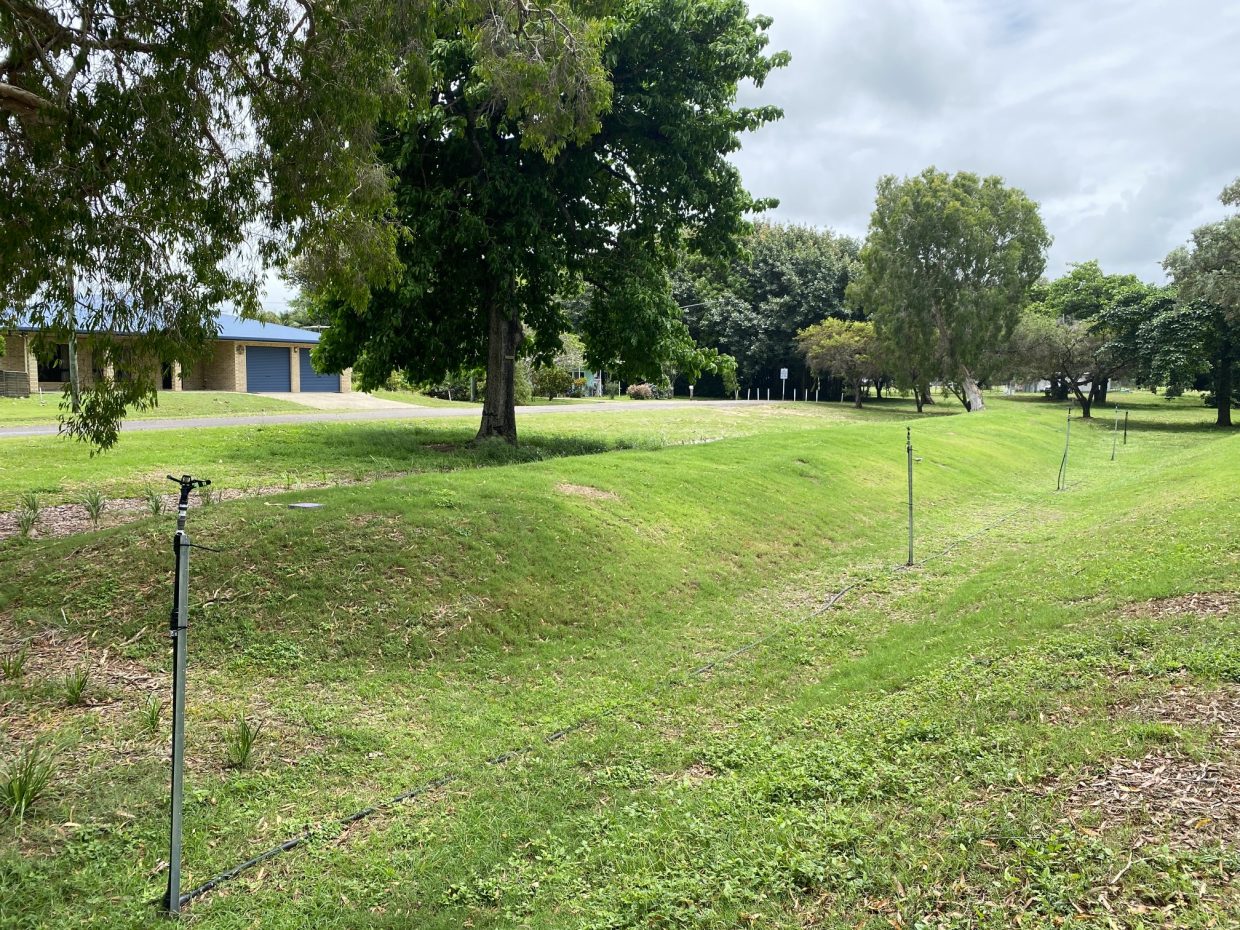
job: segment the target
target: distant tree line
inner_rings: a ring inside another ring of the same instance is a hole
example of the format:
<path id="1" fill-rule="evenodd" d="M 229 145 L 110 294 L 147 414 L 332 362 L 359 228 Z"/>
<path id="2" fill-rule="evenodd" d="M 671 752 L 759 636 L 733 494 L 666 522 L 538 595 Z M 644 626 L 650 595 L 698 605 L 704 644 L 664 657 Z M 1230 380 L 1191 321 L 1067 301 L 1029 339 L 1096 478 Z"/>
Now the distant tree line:
<path id="1" fill-rule="evenodd" d="M 1171 283 L 1155 286 L 1132 275 L 1106 274 L 1096 260 L 1075 264 L 1057 280 L 1043 278 L 1049 238 L 1033 201 L 998 178 L 928 169 L 913 178 L 882 177 L 865 244 L 824 230 L 759 222 L 743 241 L 743 252 L 725 265 L 695 258 L 682 260 L 673 288 L 694 339 L 735 356 L 741 388 L 779 389 L 779 369 L 788 367 L 791 387 L 825 386 L 827 400 L 851 397 L 858 406 L 871 390 L 880 397 L 885 387 L 913 393 L 918 409 L 933 401 L 933 386 L 956 396 L 969 412 L 984 409 L 982 388 L 1009 381 L 1046 382 L 1050 398 L 1074 401 L 1088 418 L 1117 379 L 1175 394 L 1196 386 L 1226 427 L 1240 396 L 1233 370 L 1240 347 L 1240 214 L 1195 230 L 1191 243 L 1172 252 L 1163 263 Z M 1223 192 L 1223 203 L 1240 207 L 1240 179 Z"/>

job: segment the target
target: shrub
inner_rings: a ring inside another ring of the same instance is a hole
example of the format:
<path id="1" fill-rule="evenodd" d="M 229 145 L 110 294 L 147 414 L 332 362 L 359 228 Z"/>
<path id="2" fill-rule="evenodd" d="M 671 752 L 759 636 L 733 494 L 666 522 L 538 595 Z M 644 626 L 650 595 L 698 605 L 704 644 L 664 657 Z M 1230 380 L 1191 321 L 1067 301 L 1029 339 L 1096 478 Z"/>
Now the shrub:
<path id="1" fill-rule="evenodd" d="M 35 742 L 19 752 L 0 777 L 0 805 L 6 809 L 9 816 L 23 817 L 27 809 L 42 795 L 55 773 L 56 760 L 54 750 Z"/>
<path id="2" fill-rule="evenodd" d="M 92 488 L 84 492 L 80 498 L 80 503 L 86 512 L 94 528 L 98 528 L 103 513 L 106 506 L 106 499 L 100 490 Z"/>
<path id="3" fill-rule="evenodd" d="M 570 373 L 566 369 L 553 365 L 540 367 L 533 372 L 533 386 L 539 396 L 545 396 L 550 400 L 562 395 L 566 395 L 571 391 L 574 382 Z"/>
<path id="4" fill-rule="evenodd" d="M 532 365 L 528 359 L 519 359 L 516 364 L 514 376 L 514 400 L 516 405 L 529 405 L 533 399 L 533 388 Z"/>
<path id="5" fill-rule="evenodd" d="M 38 513 L 26 509 L 22 509 L 17 512 L 17 522 L 20 535 L 23 538 L 28 538 L 33 530 L 38 520 Z"/>
<path id="6" fill-rule="evenodd" d="M 654 388 L 648 383 L 630 384 L 626 392 L 630 398 L 640 400 L 647 400 L 654 399 L 655 395 Z"/>
<path id="7" fill-rule="evenodd" d="M 227 755 L 229 764 L 238 769 L 243 769 L 248 767 L 254 747 L 261 732 L 262 727 L 261 723 L 252 723 L 243 716 L 238 716 L 227 737 Z"/>

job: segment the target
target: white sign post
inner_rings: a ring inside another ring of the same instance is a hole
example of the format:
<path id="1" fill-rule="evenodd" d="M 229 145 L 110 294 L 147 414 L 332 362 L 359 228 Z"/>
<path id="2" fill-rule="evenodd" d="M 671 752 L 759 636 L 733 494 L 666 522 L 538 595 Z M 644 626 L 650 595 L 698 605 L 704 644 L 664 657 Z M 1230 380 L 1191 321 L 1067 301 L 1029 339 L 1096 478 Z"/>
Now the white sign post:
<path id="1" fill-rule="evenodd" d="M 781 388 L 781 400 L 786 400 L 786 381 L 788 377 L 788 368 L 780 368 Z"/>

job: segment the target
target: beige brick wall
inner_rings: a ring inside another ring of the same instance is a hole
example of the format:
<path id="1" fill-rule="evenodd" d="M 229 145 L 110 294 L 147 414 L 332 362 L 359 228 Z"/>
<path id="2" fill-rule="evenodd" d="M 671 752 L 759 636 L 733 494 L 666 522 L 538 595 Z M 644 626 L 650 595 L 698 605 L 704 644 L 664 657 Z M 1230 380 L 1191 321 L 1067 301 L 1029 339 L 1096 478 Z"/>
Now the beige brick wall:
<path id="1" fill-rule="evenodd" d="M 190 390 L 245 391 L 245 356 L 237 351 L 239 343 L 230 341 L 220 341 L 215 344 L 212 355 L 184 377 L 184 387 Z"/>
<path id="2" fill-rule="evenodd" d="M 308 352 L 309 349 L 296 346 L 290 346 L 289 350 L 290 354 L 290 390 L 293 392 L 301 392 L 300 377 L 300 356 L 303 351 Z"/>
<path id="3" fill-rule="evenodd" d="M 26 344 L 25 336 L 19 335 L 5 335 L 3 343 L 3 353 L 0 357 L 0 369 L 8 371 L 27 371 Z"/>

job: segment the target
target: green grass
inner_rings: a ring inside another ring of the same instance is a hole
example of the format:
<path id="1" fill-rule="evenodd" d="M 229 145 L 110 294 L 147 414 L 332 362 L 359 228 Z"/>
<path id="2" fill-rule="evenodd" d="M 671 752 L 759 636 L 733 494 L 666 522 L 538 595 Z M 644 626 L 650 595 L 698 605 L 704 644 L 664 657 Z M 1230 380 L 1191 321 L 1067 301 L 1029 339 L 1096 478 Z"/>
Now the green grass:
<path id="1" fill-rule="evenodd" d="M 189 418 L 276 413 L 306 413 L 310 410 L 303 405 L 284 400 L 243 393 L 204 391 L 160 391 L 158 397 L 158 405 L 148 410 L 136 411 L 131 415 L 135 419 L 173 418 Z M 0 427 L 51 424 L 58 423 L 60 393 L 45 393 L 41 398 L 37 395 L 25 398 L 0 398 Z"/>
<path id="2" fill-rule="evenodd" d="M 429 796 L 312 842 L 192 905 L 192 920 L 203 927 L 891 927 L 957 927 L 1152 926 L 1149 907 L 1180 928 L 1235 925 L 1235 850 L 1146 844 L 1126 867 L 1134 834 L 1064 820 L 1058 786 L 1117 759 L 1158 751 L 1209 759 L 1221 752 L 1200 729 L 1143 723 L 1115 707 L 1170 687 L 1240 681 L 1239 617 L 1127 616 L 1122 609 L 1152 597 L 1237 588 L 1237 434 L 1194 428 L 1208 410 L 1150 405 L 1113 464 L 1106 422 L 1075 426 L 1068 493 L 1053 492 L 1062 439 L 1061 411 L 1052 405 L 998 399 L 988 414 L 916 420 L 919 553 L 956 548 L 908 573 L 889 570 L 903 558 L 904 419 L 880 409 L 852 418 L 820 411 L 684 411 L 525 424 L 550 443 L 588 430 L 652 447 L 407 477 L 297 495 L 325 503 L 321 511 L 289 512 L 276 500 L 225 503 L 192 514 L 194 540 L 219 550 L 194 552 L 185 859 L 191 885 L 281 839 L 448 772 L 458 778 Z M 67 710 L 45 683 L 57 656 L 37 651 L 20 683 L 0 682 L 9 734 L 54 734 L 64 748 L 57 779 L 0 842 L 0 926 L 149 926 L 163 879 L 166 743 L 144 732 L 137 715 L 167 664 L 168 517 L 70 539 L 14 545 L 0 559 L 0 638 L 36 642 L 39 633 L 80 636 L 122 666 L 87 708 Z M 227 768 L 225 748 L 237 717 L 263 719 L 262 749 L 249 770 Z M 814 612 L 843 583 L 870 579 L 827 614 Z M 690 670 L 764 637 L 763 643 L 697 676 Z M 530 749 L 502 767 L 484 761 L 512 746 Z M 582 728 L 550 744 L 545 735 L 584 720 Z"/>
<path id="3" fill-rule="evenodd" d="M 474 402 L 467 400 L 449 400 L 433 397 L 419 392 L 408 390 L 391 390 L 382 388 L 372 392 L 372 396 L 384 399 L 396 401 L 414 406 L 432 407 L 481 408 L 481 401 Z"/>
<path id="4" fill-rule="evenodd" d="M 412 472 L 437 471 L 631 447 L 655 448 L 667 445 L 799 429 L 816 429 L 828 423 L 900 419 L 913 414 L 912 403 L 894 401 L 860 411 L 834 405 L 794 405 L 779 407 L 631 409 L 619 404 L 613 413 L 556 414 L 554 418 L 527 417 L 520 422 L 522 445 L 516 453 L 471 445 L 478 426 L 473 418 L 257 425 L 127 433 L 111 451 L 93 456 L 87 446 L 54 436 L 0 439 L 0 511 L 15 508 L 23 492 L 38 492 L 46 504 L 69 502 L 95 487 L 109 498 L 140 497 L 148 485 L 167 486 L 166 475 L 188 473 L 210 478 L 217 489 L 276 488 L 359 480 Z"/>

